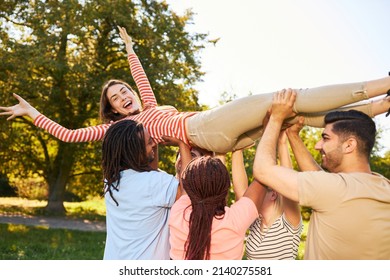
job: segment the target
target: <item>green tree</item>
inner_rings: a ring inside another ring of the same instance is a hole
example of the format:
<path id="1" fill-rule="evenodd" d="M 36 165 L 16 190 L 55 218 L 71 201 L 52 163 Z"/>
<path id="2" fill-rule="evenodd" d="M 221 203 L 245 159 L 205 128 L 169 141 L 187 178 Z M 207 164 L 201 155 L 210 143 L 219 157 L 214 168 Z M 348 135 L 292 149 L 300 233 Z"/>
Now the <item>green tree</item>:
<path id="1" fill-rule="evenodd" d="M 206 42 L 206 34 L 188 33 L 184 27 L 193 20 L 191 10 L 182 16 L 173 13 L 165 2 L 146 0 L 118 0 L 114 1 L 68 0 L 29 1 L 23 0 L 4 0 L 0 8 L 0 93 L 2 105 L 10 105 L 15 103 L 11 93 L 18 93 L 48 117 L 69 128 L 78 128 L 98 123 L 98 115 L 100 90 L 104 82 L 111 78 L 123 79 L 135 87 L 133 81 L 130 77 L 124 47 L 121 43 L 117 30 L 117 25 L 125 27 L 136 43 L 134 49 L 140 58 L 154 90 L 159 104 L 170 104 L 182 110 L 199 110 L 197 93 L 193 86 L 202 76 L 198 54 Z M 1 157 L 6 160 L 0 171 L 10 177 L 23 178 L 38 174 L 44 178 L 48 186 L 48 203 L 45 210 L 60 214 L 64 213 L 63 203 L 67 184 L 72 183 L 99 193 L 102 187 L 100 165 L 100 143 L 64 143 L 37 129 L 28 119 L 20 118 L 12 122 L 1 121 Z"/>

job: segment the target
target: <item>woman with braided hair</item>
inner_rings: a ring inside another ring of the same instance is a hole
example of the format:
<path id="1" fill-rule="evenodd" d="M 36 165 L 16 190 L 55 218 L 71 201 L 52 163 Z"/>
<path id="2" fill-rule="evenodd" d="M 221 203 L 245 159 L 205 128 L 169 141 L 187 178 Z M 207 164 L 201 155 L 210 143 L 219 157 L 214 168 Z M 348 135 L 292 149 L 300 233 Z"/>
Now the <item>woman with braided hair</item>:
<path id="1" fill-rule="evenodd" d="M 170 257 L 175 260 L 185 259 L 190 260 L 242 259 L 245 233 L 254 220 L 258 217 L 258 213 L 265 195 L 265 188 L 260 184 L 250 186 L 241 199 L 229 207 L 227 205 L 227 197 L 230 186 L 230 174 L 220 159 L 206 156 L 193 159 L 184 170 L 181 177 L 182 196 L 175 202 L 172 208 L 169 220 L 171 250 Z"/>

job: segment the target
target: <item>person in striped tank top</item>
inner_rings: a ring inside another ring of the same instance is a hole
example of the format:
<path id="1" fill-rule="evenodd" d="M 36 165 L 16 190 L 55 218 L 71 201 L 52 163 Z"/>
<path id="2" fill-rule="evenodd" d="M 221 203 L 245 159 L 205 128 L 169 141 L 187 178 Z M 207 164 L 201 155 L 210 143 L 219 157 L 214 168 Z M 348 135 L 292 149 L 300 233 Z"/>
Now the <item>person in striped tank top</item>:
<path id="1" fill-rule="evenodd" d="M 260 209 L 258 218 L 253 222 L 249 229 L 249 233 L 246 240 L 245 247 L 246 258 L 250 260 L 266 259 L 277 260 L 292 260 L 296 259 L 300 242 L 300 237 L 303 229 L 303 225 L 300 210 L 298 203 L 284 197 L 272 189 L 263 185 L 259 181 L 255 180 L 250 185 L 262 186 L 266 189 L 266 193 Z M 242 149 L 232 153 L 232 177 L 235 195 L 238 201 L 248 188 L 248 180 L 244 165 Z M 280 165 L 285 167 L 292 168 L 292 165 L 288 149 L 286 132 L 283 130 L 280 134 L 278 148 Z"/>
<path id="2" fill-rule="evenodd" d="M 52 135 L 65 142 L 84 142 L 101 140 L 111 123 L 124 119 L 134 120 L 143 124 L 157 144 L 163 142 L 163 135 L 176 138 L 191 146 L 222 154 L 250 146 L 261 137 L 263 131 L 262 122 L 268 110 L 271 106 L 274 93 L 265 93 L 242 97 L 215 108 L 199 112 L 180 112 L 172 106 L 158 106 L 155 96 L 147 77 L 138 58 L 133 49 L 133 41 L 124 28 L 118 26 L 120 35 L 125 44 L 132 75 L 139 91 L 140 99 L 135 91 L 126 82 L 119 80 L 110 80 L 103 87 L 100 105 L 100 116 L 104 123 L 100 125 L 72 130 L 66 128 L 44 116 L 21 97 L 14 94 L 19 103 L 13 106 L 5 107 L 0 107 L 1 115 L 10 115 L 7 120 L 20 116 L 28 116 L 32 118 L 36 126 L 46 130 Z M 390 87 L 390 77 L 363 82 L 325 86 L 307 89 L 296 89 L 298 94 L 294 109 L 297 114 L 305 116 L 305 124 L 314 127 L 324 127 L 323 119 L 327 111 L 340 108 L 344 110 L 351 109 L 362 111 L 372 117 L 387 111 L 389 106 L 378 101 L 369 100 L 371 98 L 385 94 Z M 297 123 L 297 118 L 293 117 L 285 120 L 289 123 Z M 367 103 L 359 104 L 354 103 L 368 99 Z"/>

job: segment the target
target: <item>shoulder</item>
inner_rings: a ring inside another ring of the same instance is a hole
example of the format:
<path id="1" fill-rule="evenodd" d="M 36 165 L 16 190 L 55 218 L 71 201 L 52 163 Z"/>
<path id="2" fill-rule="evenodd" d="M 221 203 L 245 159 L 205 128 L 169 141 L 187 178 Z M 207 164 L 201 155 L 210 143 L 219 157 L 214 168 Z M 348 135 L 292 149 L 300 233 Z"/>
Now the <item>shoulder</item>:
<path id="1" fill-rule="evenodd" d="M 159 186 L 163 186 L 167 184 L 173 184 L 177 185 L 178 181 L 176 177 L 162 170 L 156 170 L 140 172 L 132 169 L 128 169 L 121 172 L 121 180 L 126 180 L 139 181 L 143 183 L 144 184 L 158 184 Z"/>
<path id="2" fill-rule="evenodd" d="M 257 208 L 255 204 L 250 198 L 246 197 L 241 197 L 238 201 L 231 205 L 231 207 L 226 207 L 226 212 L 229 218 L 236 219 L 241 222 L 245 223 L 249 223 L 248 226 L 258 217 L 258 213 Z"/>

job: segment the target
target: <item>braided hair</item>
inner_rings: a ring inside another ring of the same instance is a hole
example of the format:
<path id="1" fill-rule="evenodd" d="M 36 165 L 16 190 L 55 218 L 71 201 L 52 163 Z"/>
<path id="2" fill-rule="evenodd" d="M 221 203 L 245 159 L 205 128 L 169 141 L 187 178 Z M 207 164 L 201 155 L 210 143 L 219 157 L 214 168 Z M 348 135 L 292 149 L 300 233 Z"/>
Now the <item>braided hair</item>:
<path id="1" fill-rule="evenodd" d="M 225 207 L 227 204 L 227 196 L 230 185 L 230 176 L 225 166 L 220 159 L 207 156 L 203 156 L 195 159 L 190 162 L 182 174 L 182 184 L 191 201 L 192 210 L 189 221 L 189 234 L 185 244 L 185 259 L 194 260 L 210 259 L 211 233 L 213 218 L 219 219 L 223 219 L 225 212 Z"/>
<path id="2" fill-rule="evenodd" d="M 141 172 L 153 170 L 152 169 L 149 164 L 150 162 L 147 156 L 145 144 L 144 129 L 142 124 L 132 120 L 122 120 L 111 125 L 105 134 L 102 146 L 102 164 L 104 183 L 104 195 L 108 192 L 117 205 L 119 205 L 113 196 L 112 190 L 118 191 L 118 188 L 120 180 L 120 172 L 127 169 L 132 169 Z"/>

